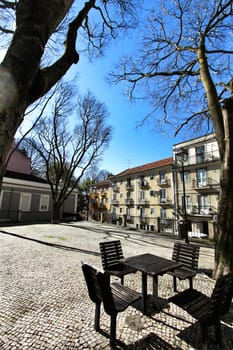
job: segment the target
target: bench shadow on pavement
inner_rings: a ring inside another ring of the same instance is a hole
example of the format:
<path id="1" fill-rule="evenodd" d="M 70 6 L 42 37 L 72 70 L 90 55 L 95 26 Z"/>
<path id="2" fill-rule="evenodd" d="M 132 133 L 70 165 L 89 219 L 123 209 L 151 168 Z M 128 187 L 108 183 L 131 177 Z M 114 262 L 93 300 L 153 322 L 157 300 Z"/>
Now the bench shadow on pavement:
<path id="1" fill-rule="evenodd" d="M 208 330 L 209 342 L 209 349 L 214 350 L 226 350 L 233 349 L 233 303 L 232 303 L 229 311 L 222 319 L 221 326 L 223 338 L 224 347 L 220 349 L 216 343 L 215 331 L 214 326 L 210 326 Z M 175 335 L 183 341 L 184 341 L 189 345 L 191 349 L 202 349 L 202 340 L 200 324 L 198 321 L 191 322 L 187 318 L 172 314 L 171 316 L 179 321 L 184 321 L 188 325 L 182 330 Z M 169 313 L 166 314 L 169 315 Z"/>
<path id="2" fill-rule="evenodd" d="M 152 332 L 143 338 L 139 340 L 134 343 L 127 345 L 122 346 L 116 349 L 133 350 L 154 350 L 152 349 L 161 350 L 181 350 L 181 348 L 171 346 L 170 344 L 166 342 L 161 338 Z"/>
<path id="3" fill-rule="evenodd" d="M 174 347 L 155 334 L 155 333 L 152 332 L 147 335 L 141 339 L 136 341 L 135 343 L 127 344 L 119 340 L 116 340 L 116 350 L 168 350 L 183 350 L 179 347 Z M 99 333 L 108 338 L 109 338 L 109 334 L 108 334 L 103 330 L 99 330 Z"/>
<path id="4" fill-rule="evenodd" d="M 6 231 L 0 230 L 0 233 L 12 236 L 18 238 L 27 240 L 40 244 L 48 246 L 59 249 L 67 250 L 76 252 L 83 253 L 95 256 L 100 256 L 100 254 L 99 252 L 83 249 L 78 248 L 54 243 L 44 241 L 29 237 Z"/>

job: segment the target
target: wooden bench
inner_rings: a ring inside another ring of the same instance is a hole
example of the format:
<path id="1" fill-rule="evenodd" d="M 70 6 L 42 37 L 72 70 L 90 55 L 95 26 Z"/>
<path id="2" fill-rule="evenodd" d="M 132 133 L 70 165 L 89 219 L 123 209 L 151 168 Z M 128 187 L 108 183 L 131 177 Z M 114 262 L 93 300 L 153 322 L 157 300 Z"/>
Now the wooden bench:
<path id="1" fill-rule="evenodd" d="M 85 263 L 82 264 L 82 268 L 86 282 L 90 299 L 96 304 L 95 313 L 95 317 L 94 328 L 96 331 L 100 331 L 100 314 L 101 302 L 103 302 L 104 308 L 106 313 L 111 316 L 110 331 L 110 348 L 115 350 L 116 342 L 116 328 L 117 314 L 124 311 L 130 305 L 140 298 L 140 294 L 123 285 L 119 283 L 114 283 L 110 284 L 108 276 L 104 273 L 98 270 L 94 267 Z"/>
<path id="2" fill-rule="evenodd" d="M 121 244 L 120 240 L 115 240 L 113 241 L 100 242 L 99 244 L 100 252 L 101 256 L 102 266 L 104 270 L 109 277 L 109 279 L 111 275 L 119 277 L 121 279 L 121 283 L 124 284 L 124 276 L 131 273 L 135 273 L 137 271 L 134 268 L 127 266 L 120 262 L 120 260 L 124 258 Z"/>
<path id="3" fill-rule="evenodd" d="M 177 278 L 181 280 L 189 279 L 190 288 L 193 288 L 193 278 L 197 273 L 200 247 L 197 245 L 193 245 L 179 242 L 175 242 L 173 250 L 172 259 L 174 261 L 182 263 L 182 266 L 168 273 L 169 274 L 173 276 L 173 286 L 175 293 L 177 290 Z"/>
<path id="4" fill-rule="evenodd" d="M 223 348 L 222 339 L 221 324 L 220 319 L 221 321 L 222 316 L 228 312 L 232 301 L 233 293 L 233 273 L 231 273 L 222 277 L 217 280 L 211 296 L 210 298 L 198 291 L 194 289 L 188 289 L 184 291 L 177 294 L 169 299 L 169 301 L 175 304 L 183 309 L 188 312 L 191 316 L 195 318 L 200 322 L 201 328 L 202 337 L 203 345 L 203 349 L 208 349 L 208 330 L 210 326 L 215 325 L 216 343 L 219 344 L 221 349 Z"/>

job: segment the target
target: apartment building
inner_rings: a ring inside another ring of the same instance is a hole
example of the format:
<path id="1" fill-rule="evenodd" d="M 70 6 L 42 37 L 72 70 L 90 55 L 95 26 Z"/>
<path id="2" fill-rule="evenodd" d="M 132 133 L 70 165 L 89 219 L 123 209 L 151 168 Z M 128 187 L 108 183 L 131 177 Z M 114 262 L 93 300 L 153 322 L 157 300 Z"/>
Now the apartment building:
<path id="1" fill-rule="evenodd" d="M 109 201 L 109 188 L 111 183 L 108 179 L 94 184 L 90 187 L 89 204 L 89 217 L 92 219 L 103 222 L 111 222 L 110 202 Z"/>
<path id="2" fill-rule="evenodd" d="M 120 224 L 124 226 L 130 226 L 138 229 L 142 229 L 154 231 L 169 231 L 173 232 L 174 227 L 173 216 L 173 192 L 172 169 L 173 158 L 168 158 L 125 170 L 118 174 L 109 178 L 111 185 L 109 188 L 110 204 L 111 202 L 110 210 L 112 214 L 112 221 Z"/>
<path id="3" fill-rule="evenodd" d="M 189 236 L 199 236 L 206 235 L 213 240 L 215 233 L 215 227 L 217 218 L 218 200 L 219 195 L 220 163 L 218 147 L 214 133 L 208 135 L 177 144 L 173 146 L 174 172 L 174 209 L 176 218 L 179 222 L 182 220 L 189 222 L 188 228 Z"/>
<path id="4" fill-rule="evenodd" d="M 214 240 L 217 216 L 219 192 L 220 166 L 219 152 L 215 134 L 211 134 L 173 145 L 173 157 L 164 159 L 125 170 L 115 176 L 111 176 L 106 180 L 93 186 L 90 190 L 90 214 L 93 219 L 110 222 L 121 225 L 143 230 L 178 234 L 183 222 L 187 224 L 188 235 L 194 237 L 208 237 Z"/>

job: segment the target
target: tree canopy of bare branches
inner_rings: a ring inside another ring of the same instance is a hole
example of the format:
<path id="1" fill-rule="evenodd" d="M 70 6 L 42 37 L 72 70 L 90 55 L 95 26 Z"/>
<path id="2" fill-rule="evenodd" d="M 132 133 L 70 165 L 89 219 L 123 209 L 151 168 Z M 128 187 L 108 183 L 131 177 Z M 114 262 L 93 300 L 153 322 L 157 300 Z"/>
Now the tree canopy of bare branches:
<path id="1" fill-rule="evenodd" d="M 219 201 L 218 228 L 216 247 L 216 265 L 214 273 L 216 277 L 228 271 L 233 271 L 233 241 L 232 237 L 233 199 L 233 194 L 231 190 L 233 185 L 233 127 L 232 120 L 233 112 L 232 89 L 233 85 L 232 73 L 233 44 L 231 39 L 232 35 L 232 26 L 233 4 L 231 0 L 214 0 L 210 2 L 206 0 L 175 0 L 173 1 L 159 1 L 152 5 L 141 34 L 141 45 L 137 47 L 137 51 L 134 57 L 124 58 L 115 70 L 110 76 L 110 80 L 115 83 L 125 83 L 127 93 L 130 98 L 146 98 L 150 100 L 152 107 L 151 116 L 161 121 L 160 117 L 162 113 L 162 122 L 178 133 L 185 127 L 199 129 L 204 124 L 206 128 L 209 122 L 213 125 L 219 147 L 221 160 L 221 189 Z"/>
<path id="2" fill-rule="evenodd" d="M 104 150 L 108 145 L 111 138 L 111 128 L 106 122 L 108 115 L 105 105 L 94 97 L 92 93 L 88 92 L 84 97 L 80 97 L 77 105 L 76 120 L 76 125 L 73 129 L 69 129 L 69 117 L 74 105 L 69 101 L 73 90 L 68 86 L 62 84 L 59 93 L 57 93 L 52 112 L 51 117 L 44 117 L 32 131 L 29 137 L 24 140 L 21 145 L 25 150 L 34 148 L 34 157 L 37 157 L 37 164 L 39 164 L 39 168 L 37 172 L 47 180 L 50 185 L 53 203 L 52 222 L 58 222 L 59 218 L 60 208 L 72 191 L 76 188 L 86 171 L 90 168 L 92 164 L 96 163 Z"/>
<path id="3" fill-rule="evenodd" d="M 5 158 L 18 128 L 22 122 L 25 111 L 32 103 L 46 94 L 66 73 L 72 65 L 79 62 L 80 51 L 88 51 L 95 56 L 103 53 L 104 48 L 109 39 L 117 37 L 120 32 L 132 26 L 134 20 L 132 8 L 133 0 L 114 0 L 110 1 L 94 0 L 79 1 L 75 0 L 32 0 L 0 0 L 1 17 L 1 25 L 0 30 L 2 41 L 2 45 L 6 44 L 6 53 L 0 65 L 0 178 L 1 180 L 5 169 Z"/>
<path id="4" fill-rule="evenodd" d="M 222 129 L 217 118 L 212 118 L 215 110 L 222 99 L 231 95 L 232 91 L 232 63 L 233 45 L 230 39 L 232 32 L 232 1 L 225 1 L 213 0 L 210 7 L 209 1 L 177 0 L 175 1 L 161 1 L 151 6 L 150 14 L 145 20 L 145 24 L 142 30 L 141 39 L 137 46 L 137 51 L 134 57 L 125 57 L 110 76 L 110 80 L 115 83 L 126 83 L 126 92 L 130 99 L 149 98 L 151 103 L 152 109 L 150 116 L 157 118 L 159 113 L 163 112 L 163 122 L 176 127 L 172 130 L 177 133 L 188 124 L 189 129 L 191 124 L 195 129 L 201 128 L 199 123 L 209 121 L 210 113 L 214 124 L 215 130 Z M 206 91 L 212 89 L 216 103 L 210 102 Z"/>

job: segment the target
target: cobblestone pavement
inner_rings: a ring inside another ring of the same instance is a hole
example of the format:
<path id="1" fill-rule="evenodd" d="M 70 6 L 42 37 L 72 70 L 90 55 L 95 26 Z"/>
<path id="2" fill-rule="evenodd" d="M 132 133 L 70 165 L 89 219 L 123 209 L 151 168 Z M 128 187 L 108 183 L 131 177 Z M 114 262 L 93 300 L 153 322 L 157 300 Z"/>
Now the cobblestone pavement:
<path id="1" fill-rule="evenodd" d="M 97 224 L 90 221 L 57 225 L 44 224 L 11 226 L 0 227 L 0 349 L 5 350 L 62 350 L 109 349 L 109 341 L 105 335 L 95 332 L 93 328 L 94 314 L 94 305 L 89 299 L 80 266 L 83 260 L 96 266 L 101 267 L 98 244 L 102 240 L 121 238 L 122 244 L 125 256 L 148 252 L 170 258 L 174 241 L 170 238 L 163 238 L 150 234 L 124 230 L 115 226 Z M 130 307 L 124 312 L 118 315 L 117 328 L 117 338 L 124 344 L 117 347 L 121 349 L 133 350 L 138 349 L 201 349 L 199 327 L 189 315 L 171 303 L 169 306 L 159 311 L 154 310 L 150 316 L 144 316 L 137 307 Z M 202 246 L 199 266 L 201 271 L 194 280 L 194 287 L 210 295 L 215 282 L 203 272 L 213 268 L 214 254 L 213 248 Z M 233 306 L 223 323 L 224 349 L 233 349 Z M 159 294 L 161 298 L 166 298 L 172 294 L 172 278 L 168 274 L 159 278 Z M 141 276 L 139 272 L 126 277 L 125 284 L 139 291 L 141 290 Z M 109 318 L 102 310 L 101 317 L 101 329 L 109 334 Z M 216 349 L 213 329 L 210 333 L 210 349 Z M 179 289 L 188 287 L 187 282 L 179 282 Z"/>

